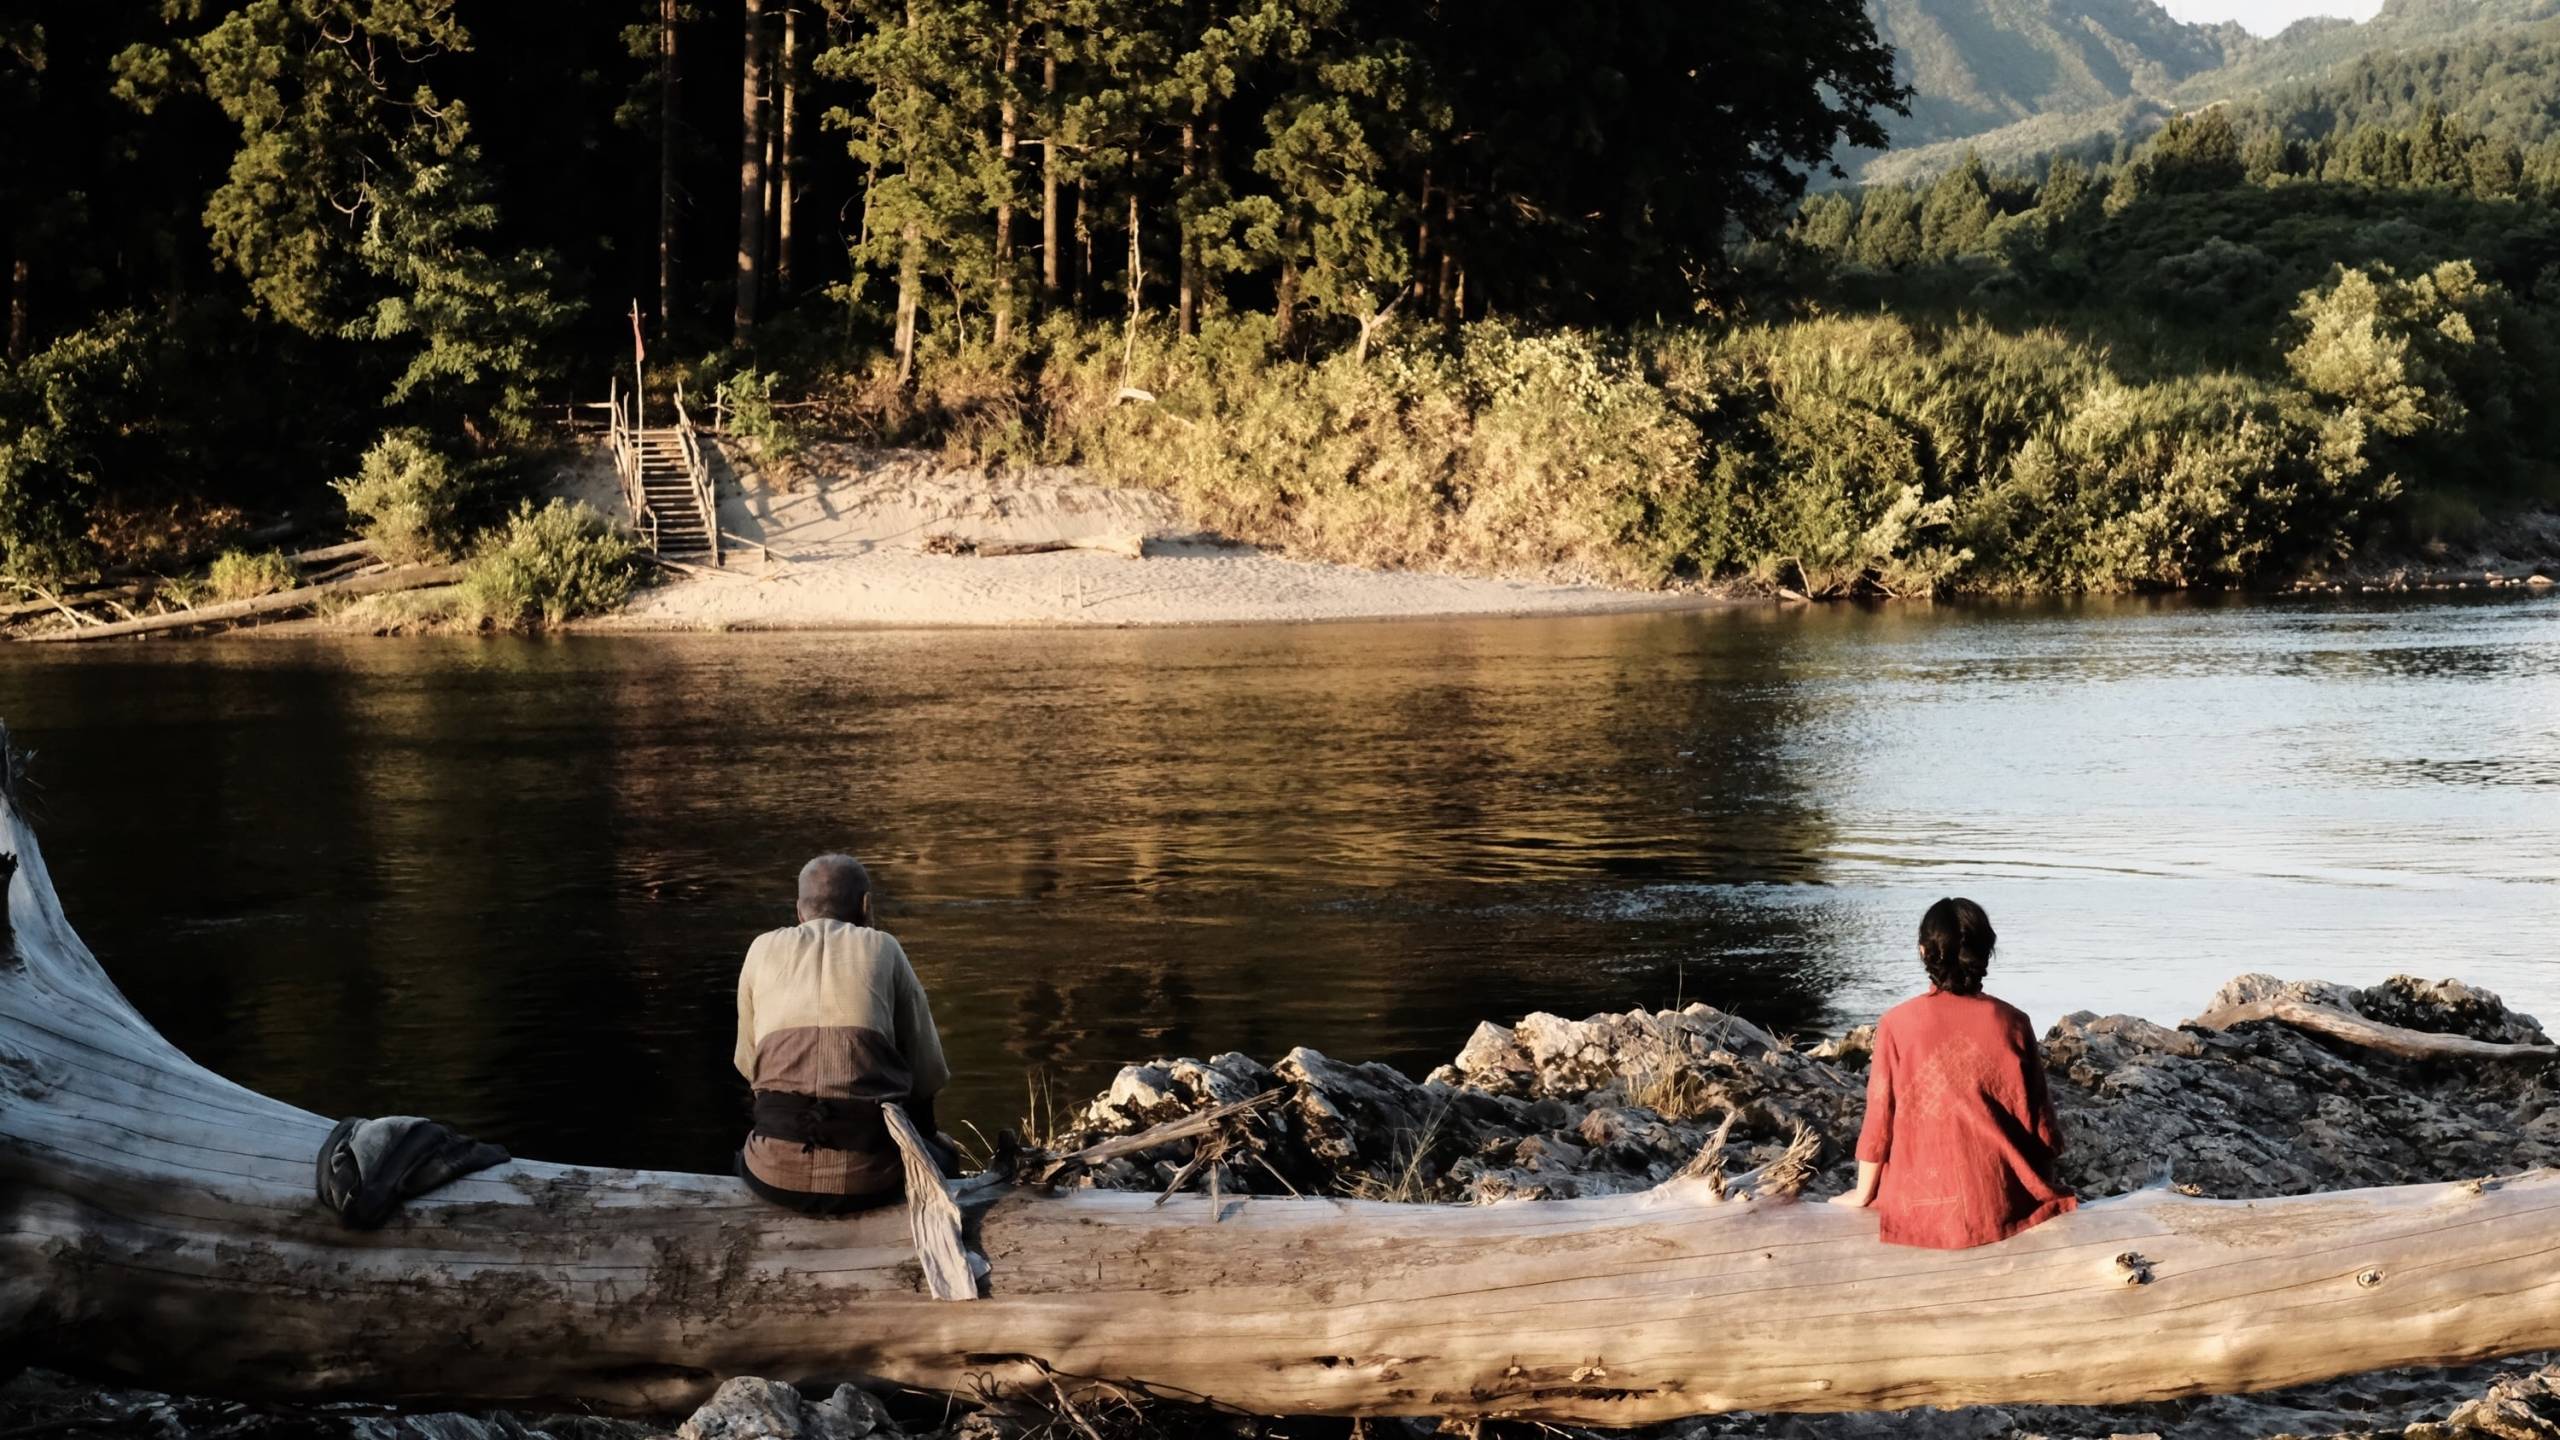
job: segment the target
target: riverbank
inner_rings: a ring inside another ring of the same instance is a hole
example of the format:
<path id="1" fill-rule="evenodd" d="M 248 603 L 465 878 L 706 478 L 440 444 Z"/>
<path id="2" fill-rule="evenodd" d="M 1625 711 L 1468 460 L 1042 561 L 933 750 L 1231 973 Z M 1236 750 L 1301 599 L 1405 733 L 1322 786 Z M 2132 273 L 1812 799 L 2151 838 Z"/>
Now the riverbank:
<path id="1" fill-rule="evenodd" d="M 469 565 L 384 564 L 369 537 L 298 552 L 226 553 L 208 577 L 132 575 L 30 596 L 0 611 L 14 638 L 51 641 L 214 633 L 236 626 L 273 636 L 459 634 L 540 624 L 622 632 L 935 628 L 1098 628 L 1604 614 L 1851 598 L 1915 598 L 1871 585 L 1823 586 L 1798 569 L 1701 581 L 1595 572 L 1591 552 L 1550 549 L 1540 561 L 1459 546 L 1363 550 L 1332 536 L 1251 545 L 1208 525 L 1202 497 L 1182 489 L 1113 484 L 1078 466 L 963 465 L 938 452 L 797 439 L 769 464 L 758 441 L 734 434 L 708 441 L 724 554 L 635 563 L 607 531 L 627 513 L 610 457 L 593 448 L 553 472 L 542 493 L 593 512 L 583 517 L 523 514 L 480 542 L 449 541 L 442 553 L 470 555 Z M 2476 528 L 2465 543 L 2366 553 L 2298 575 L 2284 589 L 2294 594 L 2549 591 L 2560 572 L 2560 512 L 2528 510 Z M 467 581 L 491 548 L 520 553 L 509 585 Z M 246 591 L 222 573 L 226 565 L 264 578 Z M 533 593 L 584 576 L 579 594 Z M 573 531 L 594 555 L 568 555 Z"/>
<path id="2" fill-rule="evenodd" d="M 1222 624 L 1598 613 L 1692 607 L 1716 598 L 1696 590 L 1620 589 L 1568 574 L 1507 578 L 1371 568 L 1290 558 L 1204 530 L 1171 494 L 1106 484 L 1063 466 L 993 471 L 951 465 L 929 452 L 814 442 L 783 464 L 762 464 L 753 445 L 733 441 L 709 447 L 726 540 L 722 567 L 670 571 L 616 612 L 584 621 L 581 629 L 621 631 Z M 556 492 L 612 515 L 622 507 L 612 469 L 593 461 L 562 472 Z"/>
<path id="3" fill-rule="evenodd" d="M 1145 1192 L 1208 1182 L 1227 1194 L 1319 1193 L 1398 1201 L 1484 1202 L 1621 1194 L 1697 1173 L 1740 1176 L 1795 1156 L 1808 1197 L 1843 1188 L 1862 1111 L 1870 1026 L 1806 1044 L 1705 1005 L 1569 1019 L 1543 1013 L 1481 1027 L 1451 1062 L 1422 1079 L 1297 1048 L 1269 1065 L 1237 1054 L 1129 1065 L 1102 1094 L 1034 1139 L 1054 1151 L 1136 1134 L 1163 1121 L 1267 1091 L 1281 1092 L 1252 1128 L 1202 1156 L 1190 1140 L 1160 1144 L 1096 1166 L 1081 1183 Z M 2474 1180 L 2560 1163 L 2560 1111 L 2548 1091 L 2548 1055 L 2468 1048 L 2548 1045 L 2542 1027 L 2487 993 L 2453 982 L 2393 981 L 2361 990 L 2242 977 L 2181 1028 L 2084 1012 L 2063 1018 L 2044 1037 L 2048 1074 L 2065 1133 L 2064 1181 L 2091 1199 L 2164 1184 L 2189 1194 L 2237 1200 L 2371 1185 Z M 1649 1428 L 1661 1440 L 1867 1440 L 1887 1433 L 1938 1440 L 2149 1434 L 2181 1440 L 2231 1436 L 2352 1435 L 2547 1437 L 2560 1427 L 2560 1372 L 2542 1356 L 2455 1369 L 2377 1373 L 2260 1395 L 2101 1407 L 1999 1406 L 1891 1415 L 1717 1416 Z M 789 1392 L 741 1384 L 676 1433 L 693 1440 L 752 1434 L 1005 1440 L 1074 1435 L 1100 1440 L 1241 1434 L 1232 1416 L 1078 1388 L 1002 1401 L 880 1388 L 806 1406 Z M 404 1414 L 367 1407 L 254 1407 L 85 1387 L 37 1372 L 0 1389 L 0 1423 L 15 1433 L 88 1428 L 196 1440 L 307 1436 L 641 1440 L 677 1425 L 592 1419 Z M 2298 1020 L 2234 1017 L 2234 1007 L 2287 1001 L 2380 1033 L 2342 1040 Z M 1280 1421 L 1276 1434 L 1315 1436 L 1428 1434 L 1426 1422 Z M 2460 1037 L 2442 1053 L 2413 1058 L 2392 1049 L 2433 1038 Z M 1544 1425 L 1519 1433 L 1588 1434 Z"/>
<path id="4" fill-rule="evenodd" d="M 1743 580 L 1630 587 L 1554 565 L 1529 575 L 1373 567 L 1293 557 L 1209 530 L 1174 492 L 1109 484 L 1078 467 L 983 468 L 955 464 L 932 451 L 810 441 L 769 465 L 755 442 L 732 436 L 708 447 L 725 539 L 722 567 L 667 570 L 619 611 L 580 622 L 594 631 L 797 630 L 888 628 L 1144 626 L 1597 614 L 1685 609 L 1728 603 L 1803 603 L 1808 597 L 1789 584 Z M 2293 593 L 2394 593 L 2549 588 L 2560 571 L 2560 512 L 2517 514 L 2459 547 L 2438 545 L 2423 553 L 2365 556 L 2296 580 Z M 623 507 L 611 465 L 594 458 L 558 474 L 552 492 L 613 515 Z M 404 613 L 404 601 L 349 611 L 337 625 L 361 629 Z"/>

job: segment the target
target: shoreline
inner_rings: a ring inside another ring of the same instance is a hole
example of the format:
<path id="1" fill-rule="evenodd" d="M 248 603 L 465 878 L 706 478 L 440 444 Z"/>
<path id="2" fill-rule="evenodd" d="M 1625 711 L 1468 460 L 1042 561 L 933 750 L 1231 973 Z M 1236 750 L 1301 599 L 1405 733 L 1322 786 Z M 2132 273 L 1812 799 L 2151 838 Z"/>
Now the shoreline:
<path id="1" fill-rule="evenodd" d="M 1076 467 L 1039 466 L 993 471 L 953 465 L 930 452 L 818 442 L 784 463 L 767 464 L 752 440 L 726 436 L 707 448 L 731 563 L 717 572 L 670 574 L 614 614 L 578 620 L 568 628 L 588 633 L 1178 628 L 1271 624 L 1575 617 L 1821 604 L 1780 588 L 1733 581 L 1633 590 L 1572 574 L 1504 575 L 1375 568 L 1288 557 L 1204 532 L 1171 494 L 1105 482 Z M 2462 552 L 2349 560 L 2324 573 L 2247 592 L 2200 586 L 2158 593 L 2203 598 L 2242 593 L 2269 600 L 2386 594 L 2549 594 L 2560 571 L 2560 513 L 2518 515 Z M 610 462 L 594 453 L 556 473 L 551 491 L 615 515 L 622 506 Z"/>
<path id="2" fill-rule="evenodd" d="M 618 611 L 571 620 L 555 628 L 572 634 L 871 633 L 906 631 L 1063 631 L 1576 618 L 1882 602 L 1883 596 L 1808 597 L 1740 579 L 1632 589 L 1568 572 L 1414 570 L 1301 559 L 1206 532 L 1170 493 L 1105 482 L 1074 466 L 991 470 L 954 465 L 929 452 L 819 441 L 788 462 L 765 463 L 754 441 L 727 436 L 707 447 L 726 542 L 723 566 L 643 557 L 650 576 Z M 2146 598 L 2313 600 L 2379 596 L 2550 596 L 2560 572 L 2560 512 L 2520 513 L 2459 551 L 2361 557 L 2285 583 L 2246 589 L 2199 586 L 2139 593 Z M 398 637 L 479 632 L 458 615 L 449 589 L 423 589 L 339 601 L 268 623 L 174 625 L 163 636 Z M 626 510 L 610 455 L 591 449 L 556 470 L 541 491 L 619 518 Z M 1950 594 L 1957 603 L 2049 602 L 2117 597 L 2058 594 Z M 29 625 L 56 619 L 40 602 L 23 603 Z M 361 540 L 310 552 L 316 558 L 363 550 Z"/>
<path id="3" fill-rule="evenodd" d="M 727 563 L 716 570 L 691 557 L 616 612 L 573 622 L 579 631 L 863 631 L 897 629 L 1089 629 L 1581 615 L 1701 607 L 1740 598 L 1708 589 L 1629 590 L 1570 575 L 1485 576 L 1356 566 L 1293 558 L 1202 531 L 1171 495 L 1098 481 L 1077 468 L 1035 467 L 994 472 L 953 466 L 925 452 L 818 443 L 786 467 L 761 464 L 752 445 L 734 440 L 709 447 Z M 592 456 L 556 475 L 552 491 L 611 515 L 623 508 L 613 471 Z"/>

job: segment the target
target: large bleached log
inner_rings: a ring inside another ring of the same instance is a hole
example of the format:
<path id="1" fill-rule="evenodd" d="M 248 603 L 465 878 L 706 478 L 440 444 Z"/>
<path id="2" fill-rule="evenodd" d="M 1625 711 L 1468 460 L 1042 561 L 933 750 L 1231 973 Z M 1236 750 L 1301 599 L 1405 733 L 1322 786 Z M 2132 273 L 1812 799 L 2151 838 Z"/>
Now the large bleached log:
<path id="1" fill-rule="evenodd" d="M 514 1162 L 423 1199 L 379 1233 L 341 1231 L 311 1198 L 312 1160 L 330 1122 L 225 1081 L 185 1059 L 127 1005 L 72 931 L 17 807 L 4 801 L 12 947 L 0 964 L 0 1355 L 178 1389 L 262 1396 L 360 1396 L 666 1411 L 694 1403 L 736 1373 L 794 1381 L 873 1376 L 934 1388 L 1103 1381 L 1267 1413 L 1506 1415 L 1617 1425 L 1717 1410 L 1827 1410 L 2028 1401 L 2114 1403 L 2279 1386 L 2380 1367 L 2457 1363 L 2560 1346 L 2560 1176 L 2216 1203 L 2152 1192 L 2095 1204 L 2003 1245 L 1959 1254 L 1882 1248 L 1871 1217 L 1817 1204 L 1720 1199 L 1704 1180 L 1611 1199 L 1454 1208 L 1308 1199 L 997 1192 L 970 1198 L 972 1238 L 992 1264 L 984 1299 L 962 1304 L 927 1297 L 902 1215 L 815 1221 L 761 1207 L 730 1179 Z"/>

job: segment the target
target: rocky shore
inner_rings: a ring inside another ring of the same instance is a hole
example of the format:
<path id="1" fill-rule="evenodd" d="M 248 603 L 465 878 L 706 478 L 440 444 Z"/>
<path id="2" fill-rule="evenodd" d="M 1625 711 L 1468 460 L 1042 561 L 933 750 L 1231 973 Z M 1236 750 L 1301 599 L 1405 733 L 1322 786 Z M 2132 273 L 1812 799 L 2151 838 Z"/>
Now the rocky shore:
<path id="1" fill-rule="evenodd" d="M 1298 1048 L 1270 1064 L 1236 1054 L 1135 1064 L 1038 1146 L 1056 1154 L 1271 1091 L 1278 1097 L 1203 1140 L 1184 1140 L 1102 1163 L 1079 1182 L 1134 1190 L 1215 1183 L 1224 1193 L 1305 1193 L 1453 1204 L 1589 1196 L 1647 1188 L 1681 1172 L 1729 1175 L 1796 1166 L 1809 1196 L 1843 1189 L 1863 1105 L 1868 1028 L 1804 1044 L 1701 1004 L 1685 1009 L 1481 1025 L 1452 1062 L 1423 1079 Z M 2404 1060 L 2265 1019 L 2213 1030 L 2084 1013 L 2064 1017 L 2045 1037 L 2046 1060 L 2065 1132 L 2064 1179 L 2088 1198 L 2159 1184 L 2223 1199 L 2486 1176 L 2560 1164 L 2560 1077 L 2546 1060 Z M 2392 1372 L 2275 1394 L 2106 1410 L 2004 1407 L 1904 1415 L 1716 1417 L 1663 1428 L 1666 1440 L 1745 1436 L 1856 1440 L 1887 1434 L 1970 1440 L 2030 1435 L 2228 1437 L 2355 1434 L 2560 1440 L 2560 1367 L 2544 1355 L 2458 1371 Z M 1170 1435 L 1349 1435 L 1348 1421 L 1279 1421 L 1059 1395 L 1047 1403 L 843 1389 L 817 1398 L 745 1377 L 671 1432 L 687 1440 L 899 1436 L 967 1440 L 1127 1440 Z M 0 1440 L 51 1433 L 214 1437 L 360 1437 L 364 1440 L 639 1440 L 669 1427 L 584 1417 L 401 1414 L 363 1406 L 269 1408 L 107 1389 L 33 1371 L 0 1386 Z M 2549 1043 L 2536 1021 L 2461 983 L 2399 979 L 2366 990 L 2242 977 L 2208 1008 L 2290 998 L 2404 1029 L 2520 1046 Z M 1365 1433 L 1399 1438 L 1429 1430 L 1411 1422 L 1370 1422 Z"/>

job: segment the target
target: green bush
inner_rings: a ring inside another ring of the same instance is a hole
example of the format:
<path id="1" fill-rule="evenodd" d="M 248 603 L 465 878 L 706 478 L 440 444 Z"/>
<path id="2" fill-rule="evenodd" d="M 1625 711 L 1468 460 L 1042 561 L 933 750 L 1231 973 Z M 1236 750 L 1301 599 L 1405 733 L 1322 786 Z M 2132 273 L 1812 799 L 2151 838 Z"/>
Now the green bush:
<path id="1" fill-rule="evenodd" d="M 719 392 L 727 404 L 727 431 L 756 440 L 762 458 L 768 461 L 782 461 L 797 453 L 805 441 L 798 429 L 780 417 L 774 406 L 775 374 L 750 368 L 734 374 L 720 384 Z"/>
<path id="2" fill-rule="evenodd" d="M 626 602 L 636 578 L 636 547 L 586 505 L 555 498 L 540 507 L 527 500 L 504 526 L 483 536 L 465 567 L 461 588 L 468 609 L 482 621 L 502 627 L 557 626 L 575 618 L 611 611 Z"/>
<path id="3" fill-rule="evenodd" d="M 385 433 L 364 453 L 358 475 L 334 483 L 360 533 L 382 560 L 397 564 L 446 560 L 459 548 L 459 519 L 465 488 L 444 456 L 429 446 L 421 432 L 398 430 Z"/>
<path id="4" fill-rule="evenodd" d="M 44 584 L 91 567 L 97 558 L 88 534 L 91 511 L 99 495 L 119 476 L 161 470 L 170 462 L 158 412 L 163 357 L 149 327 L 128 313 L 110 316 L 91 328 L 67 334 L 15 364 L 0 359 L 0 570 Z"/>
<path id="5" fill-rule="evenodd" d="M 238 549 L 229 549 L 220 554 L 210 565 L 206 579 L 206 589 L 214 599 L 225 601 L 248 599 L 293 588 L 300 583 L 299 571 L 282 553 L 272 551 L 253 553 Z"/>

